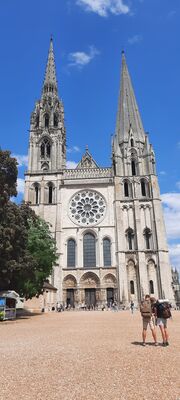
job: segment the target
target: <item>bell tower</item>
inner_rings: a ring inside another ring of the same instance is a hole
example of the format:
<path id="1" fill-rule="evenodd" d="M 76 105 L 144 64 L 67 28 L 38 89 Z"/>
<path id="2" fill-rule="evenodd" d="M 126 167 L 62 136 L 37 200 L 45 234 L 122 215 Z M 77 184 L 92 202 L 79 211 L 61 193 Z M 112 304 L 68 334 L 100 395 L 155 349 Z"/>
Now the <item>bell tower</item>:
<path id="1" fill-rule="evenodd" d="M 58 89 L 57 82 L 52 38 L 51 37 L 45 76 L 42 90 L 41 99 L 35 103 L 35 108 L 31 115 L 30 128 L 29 153 L 29 158 L 28 173 L 53 172 L 66 168 L 66 133 L 64 123 L 64 109 L 63 104 L 58 95 Z"/>

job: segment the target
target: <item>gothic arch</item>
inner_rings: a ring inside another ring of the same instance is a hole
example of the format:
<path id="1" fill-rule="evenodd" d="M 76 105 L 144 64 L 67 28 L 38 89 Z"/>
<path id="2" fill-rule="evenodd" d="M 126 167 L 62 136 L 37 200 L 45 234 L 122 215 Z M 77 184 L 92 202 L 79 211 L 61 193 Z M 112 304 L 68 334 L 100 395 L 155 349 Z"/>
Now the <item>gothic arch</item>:
<path id="1" fill-rule="evenodd" d="M 84 288 L 95 288 L 99 287 L 100 283 L 100 279 L 99 278 L 95 273 L 91 272 L 88 272 L 84 273 L 81 277 L 80 281 L 80 285 Z"/>
<path id="2" fill-rule="evenodd" d="M 130 259 L 129 259 L 127 263 L 127 275 L 128 287 L 128 291 L 129 301 L 133 299 L 134 300 L 138 301 L 138 294 L 137 277 L 137 273 L 136 266 L 134 260 Z"/>
<path id="3" fill-rule="evenodd" d="M 117 280 L 115 276 L 113 274 L 109 273 L 110 274 L 106 274 L 103 278 L 103 286 L 108 287 L 106 288 L 110 287 L 115 288 L 117 285 Z"/>
<path id="4" fill-rule="evenodd" d="M 157 270 L 155 262 L 151 257 L 147 262 L 147 273 L 148 277 L 149 289 L 150 294 L 156 296 L 154 297 L 158 297 L 158 293 L 157 278 Z"/>
<path id="5" fill-rule="evenodd" d="M 53 182 L 51 181 L 50 181 L 46 183 L 45 188 L 45 199 L 44 199 L 46 204 L 54 204 L 55 202 L 55 186 Z"/>
<path id="6" fill-rule="evenodd" d="M 78 287 L 77 286 L 77 281 L 75 277 L 71 274 L 68 274 L 63 280 L 63 289 L 74 288 Z"/>

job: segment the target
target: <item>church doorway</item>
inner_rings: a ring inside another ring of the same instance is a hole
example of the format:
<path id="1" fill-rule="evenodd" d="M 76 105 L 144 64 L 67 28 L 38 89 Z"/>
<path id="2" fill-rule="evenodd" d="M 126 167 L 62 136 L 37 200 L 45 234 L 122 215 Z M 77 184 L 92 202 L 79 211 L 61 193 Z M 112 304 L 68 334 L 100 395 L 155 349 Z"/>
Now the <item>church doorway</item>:
<path id="1" fill-rule="evenodd" d="M 67 308 L 71 308 L 70 307 L 74 308 L 74 289 L 67 289 L 66 296 L 66 300 Z"/>
<path id="2" fill-rule="evenodd" d="M 88 308 L 89 307 L 93 307 L 91 306 L 95 307 L 96 303 L 96 289 L 85 289 L 85 302 Z"/>
<path id="3" fill-rule="evenodd" d="M 107 293 L 107 303 L 108 307 L 112 305 L 114 302 L 114 289 L 112 288 L 108 288 L 106 289 Z"/>

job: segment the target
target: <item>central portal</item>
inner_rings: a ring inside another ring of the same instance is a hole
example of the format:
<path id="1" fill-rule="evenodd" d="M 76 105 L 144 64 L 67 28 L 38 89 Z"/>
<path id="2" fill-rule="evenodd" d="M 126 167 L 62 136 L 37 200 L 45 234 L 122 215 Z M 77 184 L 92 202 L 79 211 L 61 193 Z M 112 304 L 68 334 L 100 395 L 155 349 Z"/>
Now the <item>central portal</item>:
<path id="1" fill-rule="evenodd" d="M 96 289 L 85 289 L 85 302 L 87 306 L 95 306 L 96 304 Z"/>

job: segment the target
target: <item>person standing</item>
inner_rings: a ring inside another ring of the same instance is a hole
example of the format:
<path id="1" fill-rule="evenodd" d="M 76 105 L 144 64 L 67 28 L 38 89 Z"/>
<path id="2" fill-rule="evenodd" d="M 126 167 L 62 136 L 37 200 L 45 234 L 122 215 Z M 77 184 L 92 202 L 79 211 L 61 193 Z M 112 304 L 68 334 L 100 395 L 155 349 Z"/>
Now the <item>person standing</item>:
<path id="1" fill-rule="evenodd" d="M 134 302 L 132 300 L 130 304 L 131 313 L 133 314 L 134 312 Z"/>
<path id="2" fill-rule="evenodd" d="M 157 302 L 153 305 L 155 311 L 156 321 L 157 326 L 159 326 L 161 333 L 163 342 L 162 344 L 164 347 L 169 345 L 169 336 L 167 328 L 167 319 L 172 317 L 171 316 L 170 305 L 168 300 L 157 300 Z"/>
<path id="3" fill-rule="evenodd" d="M 153 315 L 153 312 L 150 299 L 150 295 L 146 294 L 145 299 L 142 303 L 140 307 L 140 310 L 142 318 L 143 326 L 142 337 L 143 341 L 142 345 L 145 346 L 146 346 L 146 339 L 148 325 L 150 327 L 151 331 L 154 341 L 155 346 L 158 346 L 156 333 Z"/>

